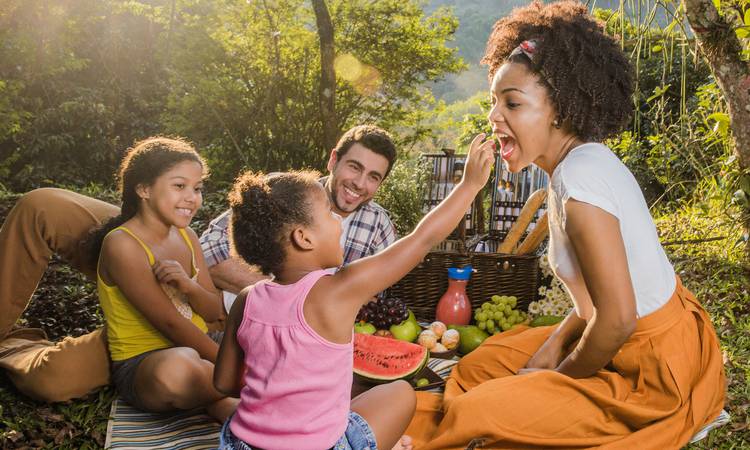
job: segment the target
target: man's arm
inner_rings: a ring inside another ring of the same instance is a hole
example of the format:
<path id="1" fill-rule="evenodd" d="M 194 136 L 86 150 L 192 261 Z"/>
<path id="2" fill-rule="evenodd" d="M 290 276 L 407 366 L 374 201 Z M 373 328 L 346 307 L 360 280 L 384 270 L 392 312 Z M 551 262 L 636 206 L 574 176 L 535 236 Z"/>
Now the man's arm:
<path id="1" fill-rule="evenodd" d="M 255 268 L 233 257 L 231 257 L 223 261 L 208 268 L 209 273 L 215 285 L 221 289 L 236 294 L 246 287 L 269 277 L 263 274 Z"/>
<path id="2" fill-rule="evenodd" d="M 257 270 L 234 257 L 230 257 L 230 251 L 228 231 L 229 221 L 231 217 L 231 210 L 227 210 L 212 221 L 200 238 L 201 248 L 208 266 L 208 271 L 216 287 L 237 295 L 242 289 L 263 279 L 268 278 Z"/>

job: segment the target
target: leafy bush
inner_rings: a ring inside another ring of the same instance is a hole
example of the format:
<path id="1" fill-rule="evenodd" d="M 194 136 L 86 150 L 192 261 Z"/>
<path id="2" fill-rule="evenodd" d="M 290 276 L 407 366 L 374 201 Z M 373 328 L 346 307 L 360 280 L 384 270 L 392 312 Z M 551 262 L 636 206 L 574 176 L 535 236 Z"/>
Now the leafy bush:
<path id="1" fill-rule="evenodd" d="M 4 24 L 0 31 L 0 123 L 0 176 L 10 187 L 20 191 L 41 185 L 84 184 L 92 181 L 110 184 L 122 151 L 136 140 L 160 132 L 158 119 L 164 106 L 166 81 L 161 64 L 155 56 L 154 46 L 157 35 L 151 27 L 151 20 L 141 13 L 98 0 L 82 0 L 74 2 L 58 2 L 52 6 L 42 0 L 14 1 L 0 2 L 0 15 Z"/>
<path id="2" fill-rule="evenodd" d="M 399 235 L 403 236 L 412 231 L 424 214 L 423 210 L 424 192 L 425 184 L 430 173 L 430 169 L 425 160 L 416 155 L 411 154 L 397 161 L 388 177 L 378 191 L 374 200 L 388 210 Z"/>
<path id="3" fill-rule="evenodd" d="M 253 2 L 242 0 L 180 0 L 166 7 L 157 2 L 102 0 L 67 0 L 50 4 L 43 0 L 10 0 L 0 2 L 0 145 L 0 177 L 10 188 L 21 192 L 41 185 L 84 184 L 91 181 L 110 184 L 123 151 L 135 141 L 156 134 L 178 134 L 193 140 L 210 161 L 216 180 L 228 182 L 243 168 L 269 171 L 300 167 L 322 168 L 330 147 L 325 145 L 318 99 L 320 60 L 315 18 L 308 1 Z M 336 53 L 350 63 L 337 65 L 336 128 L 342 130 L 364 121 L 402 132 L 396 137 L 402 145 L 425 133 L 420 122 L 433 96 L 423 85 L 464 68 L 455 48 L 445 46 L 459 24 L 446 8 L 426 16 L 419 1 L 386 0 L 375 2 L 328 1 L 336 35 Z M 378 39 L 372 40 L 372 29 L 378 29 Z"/>
<path id="4" fill-rule="evenodd" d="M 694 96 L 687 100 L 687 109 L 691 112 L 680 115 L 675 121 L 663 117 L 650 122 L 651 134 L 643 135 L 630 130 L 609 141 L 609 145 L 628 166 L 637 178 L 649 202 L 653 203 L 659 200 L 673 201 L 693 195 L 701 180 L 722 176 L 727 162 L 732 165 L 731 156 L 732 152 L 728 126 L 728 117 L 720 90 L 713 81 L 699 87 Z M 659 105 L 654 103 L 653 108 L 658 109 Z"/>

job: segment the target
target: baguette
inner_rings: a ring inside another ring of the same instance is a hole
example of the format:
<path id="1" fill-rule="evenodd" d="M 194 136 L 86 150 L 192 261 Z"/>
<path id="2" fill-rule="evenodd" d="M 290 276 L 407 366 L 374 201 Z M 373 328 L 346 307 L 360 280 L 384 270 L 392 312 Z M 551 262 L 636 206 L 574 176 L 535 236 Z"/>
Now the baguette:
<path id="1" fill-rule="evenodd" d="M 526 237 L 513 253 L 514 254 L 523 255 L 534 252 L 546 237 L 547 237 L 549 229 L 547 212 L 546 211 L 537 222 L 536 226 Z"/>
<path id="2" fill-rule="evenodd" d="M 529 196 L 519 215 L 506 236 L 504 241 L 498 247 L 497 253 L 503 253 L 508 254 L 512 251 L 531 222 L 536 212 L 542 205 L 546 199 L 547 195 L 546 189 L 538 189 Z"/>

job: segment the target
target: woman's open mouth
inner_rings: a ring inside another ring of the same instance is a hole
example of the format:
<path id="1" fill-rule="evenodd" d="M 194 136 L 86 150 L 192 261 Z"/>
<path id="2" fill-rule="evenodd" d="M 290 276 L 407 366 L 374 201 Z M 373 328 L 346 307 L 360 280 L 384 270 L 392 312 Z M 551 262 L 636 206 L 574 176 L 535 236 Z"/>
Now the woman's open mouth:
<path id="1" fill-rule="evenodd" d="M 500 144 L 501 155 L 503 159 L 508 160 L 511 156 L 516 146 L 515 139 L 503 133 L 496 133 L 496 136 Z"/>

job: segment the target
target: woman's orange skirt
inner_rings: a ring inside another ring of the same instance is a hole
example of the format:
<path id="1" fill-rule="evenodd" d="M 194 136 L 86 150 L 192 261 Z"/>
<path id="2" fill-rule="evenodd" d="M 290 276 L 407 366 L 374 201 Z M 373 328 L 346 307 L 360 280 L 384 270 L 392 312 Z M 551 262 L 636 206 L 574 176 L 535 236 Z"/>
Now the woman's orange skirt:
<path id="1" fill-rule="evenodd" d="M 676 290 L 669 302 L 657 311 L 637 321 L 636 330 L 608 366 L 589 378 L 575 379 L 553 371 L 542 371 L 515 376 L 556 327 L 519 328 L 489 338 L 476 350 L 462 359 L 450 374 L 444 396 L 418 392 L 417 412 L 406 433 L 413 437 L 416 449 L 459 449 L 560 448 L 571 449 L 595 447 L 631 449 L 660 449 L 681 448 L 702 427 L 717 417 L 724 405 L 725 379 L 721 353 L 714 329 L 706 312 L 678 279 Z"/>

